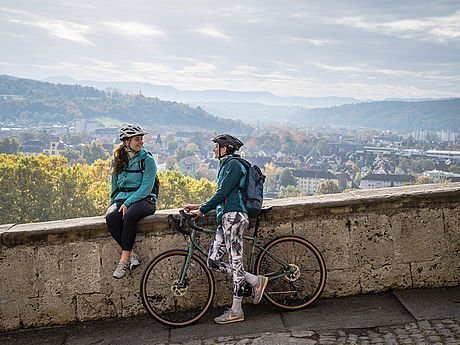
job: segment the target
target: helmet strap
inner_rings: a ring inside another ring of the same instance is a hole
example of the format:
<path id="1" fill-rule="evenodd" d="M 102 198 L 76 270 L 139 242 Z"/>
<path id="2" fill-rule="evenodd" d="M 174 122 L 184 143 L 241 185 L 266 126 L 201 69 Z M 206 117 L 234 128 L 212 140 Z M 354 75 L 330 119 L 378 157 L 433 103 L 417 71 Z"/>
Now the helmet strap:
<path id="1" fill-rule="evenodd" d="M 221 146 L 218 142 L 218 159 L 221 160 L 223 158 L 227 157 L 228 155 L 227 151 L 225 155 L 223 155 L 221 153 L 221 148 L 226 147 L 227 149 L 226 151 L 229 149 L 225 146 Z"/>
<path id="2" fill-rule="evenodd" d="M 132 149 L 130 145 L 131 141 L 131 137 L 130 139 L 129 137 L 127 142 L 125 141 L 123 142 L 125 147 L 127 151 L 127 152 L 131 153 L 135 153 L 137 151 L 133 150 Z"/>

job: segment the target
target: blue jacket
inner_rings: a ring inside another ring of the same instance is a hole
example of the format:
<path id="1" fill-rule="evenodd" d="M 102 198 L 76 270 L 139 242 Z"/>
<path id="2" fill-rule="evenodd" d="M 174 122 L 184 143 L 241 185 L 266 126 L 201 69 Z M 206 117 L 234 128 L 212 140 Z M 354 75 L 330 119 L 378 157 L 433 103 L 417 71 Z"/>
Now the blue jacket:
<path id="1" fill-rule="evenodd" d="M 117 201 L 123 201 L 127 208 L 135 202 L 143 199 L 150 195 L 156 199 L 157 197 L 152 191 L 154 184 L 157 168 L 154 159 L 146 150 L 143 149 L 130 159 L 127 167 L 118 174 L 112 172 L 111 195 L 110 205 Z M 145 162 L 145 172 L 129 172 L 125 170 L 140 170 L 140 162 L 143 158 Z"/>
<path id="2" fill-rule="evenodd" d="M 220 170 L 217 179 L 217 190 L 213 197 L 200 206 L 199 210 L 204 214 L 216 208 L 216 212 L 217 224 L 221 223 L 223 214 L 229 212 L 247 212 L 241 189 L 244 185 L 245 177 L 247 172 L 244 166 L 236 159 L 230 159 L 233 157 L 238 157 L 235 155 L 231 155 L 220 161 Z"/>

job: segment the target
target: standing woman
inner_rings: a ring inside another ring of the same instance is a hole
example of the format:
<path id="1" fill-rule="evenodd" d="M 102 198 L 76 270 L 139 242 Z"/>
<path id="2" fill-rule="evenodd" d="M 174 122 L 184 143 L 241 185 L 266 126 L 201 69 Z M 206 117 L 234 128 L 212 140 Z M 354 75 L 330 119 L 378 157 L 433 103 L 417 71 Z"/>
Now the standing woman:
<path id="1" fill-rule="evenodd" d="M 153 158 L 143 147 L 143 136 L 148 133 L 136 125 L 125 125 L 119 131 L 120 144 L 115 149 L 113 155 L 111 193 L 110 206 L 107 211 L 105 217 L 107 225 L 111 234 L 122 250 L 119 262 L 113 273 L 113 277 L 119 279 L 124 277 L 128 269 L 132 270 L 139 266 L 141 262 L 139 255 L 135 254 L 132 249 L 136 238 L 138 220 L 155 213 L 157 196 L 152 191 L 157 170 L 156 164 Z"/>

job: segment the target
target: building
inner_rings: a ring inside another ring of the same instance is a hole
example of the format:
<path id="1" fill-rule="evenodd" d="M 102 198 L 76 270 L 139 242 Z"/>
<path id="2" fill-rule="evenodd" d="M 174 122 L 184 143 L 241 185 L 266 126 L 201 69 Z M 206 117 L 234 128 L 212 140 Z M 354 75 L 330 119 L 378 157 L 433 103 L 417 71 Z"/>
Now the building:
<path id="1" fill-rule="evenodd" d="M 31 155 L 42 153 L 44 148 L 45 148 L 46 144 L 41 141 L 37 140 L 29 140 L 20 145 L 19 152 L 20 154 Z"/>
<path id="2" fill-rule="evenodd" d="M 460 162 L 460 151 L 452 151 L 434 150 L 430 150 L 426 151 L 426 156 L 429 157 L 440 159 L 447 159 Z"/>
<path id="3" fill-rule="evenodd" d="M 428 177 L 436 181 L 442 182 L 446 181 L 455 182 L 459 182 L 460 180 L 460 174 L 457 174 L 449 172 L 437 170 L 433 170 L 431 171 L 427 171 L 423 173 L 423 177 L 424 176 Z"/>
<path id="4" fill-rule="evenodd" d="M 75 132 L 80 133 L 93 133 L 96 129 L 104 127 L 97 121 L 93 120 L 89 120 L 82 118 L 79 119 L 76 119 L 75 124 Z"/>
<path id="5" fill-rule="evenodd" d="M 309 195 L 314 195 L 319 185 L 323 182 L 329 180 L 333 181 L 337 185 L 339 184 L 339 180 L 337 176 L 328 171 L 318 170 L 293 170 L 292 173 L 296 180 L 296 188 L 301 191 Z"/>
<path id="6" fill-rule="evenodd" d="M 415 182 L 416 178 L 411 175 L 404 175 L 382 174 L 369 174 L 361 179 L 360 188 L 363 189 L 372 189 L 377 188 L 392 187 L 401 186 L 410 183 Z"/>
<path id="7" fill-rule="evenodd" d="M 44 153 L 48 155 L 60 155 L 60 153 L 64 151 L 69 147 L 64 142 L 60 141 L 51 141 L 49 147 L 50 148 L 47 148 L 43 149 L 43 153 Z"/>
<path id="8" fill-rule="evenodd" d="M 180 171 L 189 176 L 192 176 L 196 172 L 201 162 L 199 158 L 190 156 L 184 158 L 179 161 L 179 167 Z"/>

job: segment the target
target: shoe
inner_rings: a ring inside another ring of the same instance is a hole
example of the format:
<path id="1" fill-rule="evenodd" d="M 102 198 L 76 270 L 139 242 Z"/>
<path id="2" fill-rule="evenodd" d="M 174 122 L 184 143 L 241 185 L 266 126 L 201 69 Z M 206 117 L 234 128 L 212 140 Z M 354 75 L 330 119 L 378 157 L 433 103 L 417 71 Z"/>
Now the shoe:
<path id="1" fill-rule="evenodd" d="M 265 289 L 268 283 L 268 278 L 264 276 L 258 276 L 259 280 L 255 287 L 253 289 L 254 297 L 253 302 L 254 304 L 258 304 L 261 300 Z"/>
<path id="2" fill-rule="evenodd" d="M 215 323 L 220 324 L 225 324 L 239 322 L 244 321 L 244 314 L 243 312 L 239 313 L 235 313 L 232 309 L 228 309 L 228 310 L 224 312 L 224 314 L 214 319 Z"/>
<path id="3" fill-rule="evenodd" d="M 129 268 L 130 263 L 124 263 L 120 262 L 117 266 L 113 273 L 113 277 L 117 279 L 120 279 L 124 277 L 126 273 Z"/>
<path id="4" fill-rule="evenodd" d="M 139 255 L 134 253 L 132 253 L 132 255 L 130 257 L 130 264 L 129 268 L 130 270 L 134 270 L 136 268 L 140 266 L 142 261 Z"/>

